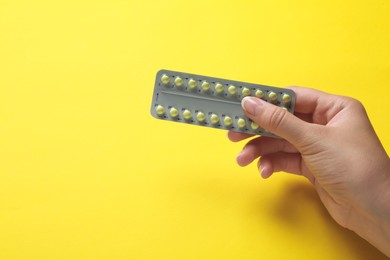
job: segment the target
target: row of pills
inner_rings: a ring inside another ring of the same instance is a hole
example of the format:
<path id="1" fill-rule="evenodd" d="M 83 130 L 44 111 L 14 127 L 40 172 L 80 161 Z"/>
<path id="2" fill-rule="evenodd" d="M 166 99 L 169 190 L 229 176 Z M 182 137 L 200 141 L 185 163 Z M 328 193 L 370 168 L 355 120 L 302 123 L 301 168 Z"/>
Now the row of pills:
<path id="1" fill-rule="evenodd" d="M 173 81 L 173 85 L 178 89 L 182 89 L 185 84 L 190 91 L 196 91 L 198 88 L 198 84 L 200 83 L 200 89 L 207 94 L 212 88 L 215 94 L 222 95 L 225 93 L 225 89 L 224 85 L 218 82 L 214 83 L 213 84 L 205 80 L 202 81 L 198 83 L 194 78 L 184 79 L 179 76 L 175 76 Z M 238 95 L 242 97 L 249 96 L 255 96 L 259 98 L 265 98 L 271 102 L 276 102 L 278 99 L 278 94 L 273 91 L 269 91 L 265 92 L 259 89 L 253 89 L 253 94 L 251 89 L 247 87 L 239 87 L 239 88 L 232 84 L 227 84 L 227 94 L 231 96 L 236 96 Z M 160 79 L 161 83 L 165 86 L 170 86 L 171 82 L 171 77 L 166 74 L 163 74 Z M 281 101 L 284 105 L 288 105 L 291 101 L 291 96 L 286 93 L 281 93 Z"/>
<path id="2" fill-rule="evenodd" d="M 234 124 L 234 120 L 229 116 L 225 115 L 221 118 L 215 113 L 210 113 L 207 115 L 200 111 L 196 111 L 195 115 L 188 109 L 182 109 L 181 115 L 184 121 L 189 122 L 194 122 L 194 118 L 199 123 L 203 124 L 207 123 L 207 119 L 213 126 L 219 126 L 221 122 L 225 128 L 234 128 L 233 124 Z M 164 117 L 168 114 L 170 118 L 174 119 L 178 119 L 180 114 L 178 109 L 174 107 L 170 107 L 166 110 L 164 106 L 160 105 L 156 105 L 155 110 L 156 114 L 160 117 Z M 235 121 L 235 123 L 239 129 L 244 129 L 247 127 L 247 123 L 244 118 L 238 117 Z M 251 120 L 250 122 L 250 128 L 254 131 L 259 130 L 259 126 Z"/>

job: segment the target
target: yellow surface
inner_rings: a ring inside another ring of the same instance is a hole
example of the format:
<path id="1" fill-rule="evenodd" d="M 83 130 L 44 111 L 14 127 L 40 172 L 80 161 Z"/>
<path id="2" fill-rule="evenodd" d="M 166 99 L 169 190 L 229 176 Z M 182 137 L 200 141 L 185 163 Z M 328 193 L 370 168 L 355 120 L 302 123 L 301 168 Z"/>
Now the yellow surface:
<path id="1" fill-rule="evenodd" d="M 351 232 L 339 227 L 329 216 L 310 185 L 301 178 L 280 173 L 268 180 L 260 180 L 255 164 L 245 168 L 236 167 L 235 158 L 243 144 L 232 144 L 225 137 L 225 131 L 155 120 L 149 113 L 153 86 L 156 72 L 163 68 L 275 86 L 302 85 L 358 98 L 363 102 L 383 144 L 390 152 L 390 103 L 380 98 L 389 92 L 390 76 L 390 1 L 331 0 L 327 1 L 96 1 L 34 1 L 0 0 L 0 259 L 384 259 L 382 254 Z"/>

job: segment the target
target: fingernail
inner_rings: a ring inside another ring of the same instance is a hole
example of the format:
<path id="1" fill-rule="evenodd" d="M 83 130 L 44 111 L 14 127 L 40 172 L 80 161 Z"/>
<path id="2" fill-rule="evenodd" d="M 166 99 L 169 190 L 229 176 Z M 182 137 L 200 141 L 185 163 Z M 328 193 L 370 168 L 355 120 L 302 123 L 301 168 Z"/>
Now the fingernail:
<path id="1" fill-rule="evenodd" d="M 255 116 L 256 106 L 260 105 L 254 99 L 256 98 L 250 97 L 244 97 L 241 103 L 242 107 L 245 111 L 253 116 Z"/>
<path id="2" fill-rule="evenodd" d="M 261 165 L 260 166 L 259 168 L 261 177 L 265 179 L 265 177 L 263 169 Z"/>
<path id="3" fill-rule="evenodd" d="M 238 165 L 239 163 L 239 159 L 241 155 L 241 151 L 236 157 L 236 161 Z"/>
<path id="4" fill-rule="evenodd" d="M 269 173 L 267 173 L 265 169 L 260 165 L 259 168 L 260 174 L 263 179 L 266 179 L 270 177 L 272 175 Z"/>
<path id="5" fill-rule="evenodd" d="M 239 166 L 243 166 L 241 161 L 242 151 L 237 155 L 236 160 L 236 161 Z"/>

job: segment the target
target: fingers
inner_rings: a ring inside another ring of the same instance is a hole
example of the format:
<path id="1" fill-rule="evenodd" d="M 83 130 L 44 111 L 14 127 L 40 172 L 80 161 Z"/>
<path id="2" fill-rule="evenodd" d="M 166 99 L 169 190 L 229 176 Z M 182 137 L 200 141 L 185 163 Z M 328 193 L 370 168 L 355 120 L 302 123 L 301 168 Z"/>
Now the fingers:
<path id="1" fill-rule="evenodd" d="M 271 176 L 273 172 L 283 171 L 295 174 L 302 175 L 301 170 L 301 155 L 297 154 L 275 153 L 262 157 L 258 164 L 260 173 L 263 178 L 267 178 Z"/>
<path id="2" fill-rule="evenodd" d="M 309 123 L 313 123 L 313 115 L 311 114 L 307 114 L 296 112 L 294 112 L 294 115 L 304 121 Z"/>
<path id="3" fill-rule="evenodd" d="M 334 95 L 333 95 L 313 89 L 293 86 L 294 87 L 288 87 L 288 88 L 293 90 L 296 94 L 296 101 L 294 110 L 299 113 L 310 114 L 314 113 L 317 109 L 320 104 L 323 103 L 328 103 L 332 100 L 334 99 Z"/>
<path id="4" fill-rule="evenodd" d="M 283 171 L 286 172 L 304 176 L 310 180 L 314 184 L 314 178 L 312 174 L 308 171 L 304 163 L 300 154 L 298 153 L 288 153 L 280 152 L 263 156 L 259 161 L 258 165 L 260 173 L 263 178 L 267 178 L 271 176 L 275 172 Z"/>
<path id="5" fill-rule="evenodd" d="M 248 117 L 262 127 L 271 132 L 287 140 L 298 148 L 304 145 L 308 138 L 315 136 L 315 128 L 313 124 L 309 124 L 281 108 L 257 98 L 253 97 L 245 97 L 242 101 L 242 106 L 245 113 Z"/>
<path id="6" fill-rule="evenodd" d="M 254 160 L 259 157 L 267 154 L 279 152 L 295 153 L 298 152 L 296 148 L 285 140 L 281 139 L 277 139 L 266 137 L 259 137 L 249 141 L 244 148 L 239 154 L 236 159 L 237 163 L 241 166 L 245 166 L 249 164 Z"/>
<path id="7" fill-rule="evenodd" d="M 296 115 L 305 121 L 323 125 L 325 125 L 340 111 L 346 107 L 348 98 L 336 95 L 330 94 L 320 91 L 314 89 L 298 87 L 288 87 L 296 93 L 296 101 L 294 109 Z"/>
<path id="8" fill-rule="evenodd" d="M 331 116 L 327 116 L 328 106 L 333 106 L 335 102 L 340 97 L 333 95 L 313 89 L 298 87 L 287 87 L 293 90 L 296 94 L 296 102 L 294 110 L 295 110 L 294 115 L 303 121 L 311 123 L 326 124 L 328 120 Z M 227 135 L 230 140 L 236 142 L 255 136 L 249 134 L 233 132 L 234 131 L 229 131 Z"/>
<path id="9" fill-rule="evenodd" d="M 243 133 L 231 131 L 228 131 L 227 134 L 227 136 L 229 140 L 234 142 L 238 142 L 251 137 L 256 136 L 254 135 Z"/>

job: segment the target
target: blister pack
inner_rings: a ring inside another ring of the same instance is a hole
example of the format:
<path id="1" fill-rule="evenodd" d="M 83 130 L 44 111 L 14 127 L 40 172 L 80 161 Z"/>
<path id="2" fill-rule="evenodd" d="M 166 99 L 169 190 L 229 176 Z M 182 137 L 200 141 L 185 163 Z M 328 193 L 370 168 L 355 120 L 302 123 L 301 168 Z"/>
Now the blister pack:
<path id="1" fill-rule="evenodd" d="M 292 90 L 250 83 L 192 74 L 167 70 L 159 70 L 156 76 L 151 107 L 151 113 L 155 118 L 164 120 L 233 131 L 272 137 L 278 137 L 262 128 L 245 116 L 241 106 L 241 100 L 246 96 L 254 96 L 281 107 L 291 113 L 294 111 L 295 99 L 295 94 Z"/>

